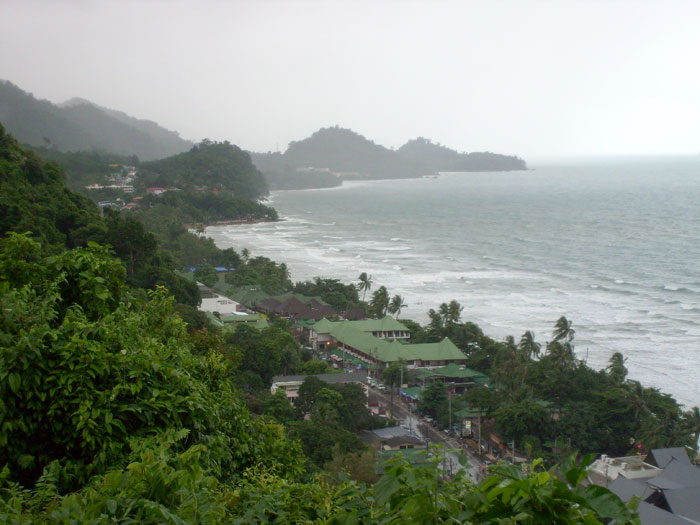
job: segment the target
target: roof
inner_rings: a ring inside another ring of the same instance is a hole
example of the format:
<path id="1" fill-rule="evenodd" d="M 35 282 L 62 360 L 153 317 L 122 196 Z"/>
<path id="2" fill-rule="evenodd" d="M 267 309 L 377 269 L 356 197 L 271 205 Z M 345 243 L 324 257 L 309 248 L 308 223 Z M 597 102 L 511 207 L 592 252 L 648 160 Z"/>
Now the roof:
<path id="1" fill-rule="evenodd" d="M 382 439 L 381 442 L 391 447 L 394 447 L 404 445 L 415 445 L 419 446 L 424 445 L 423 441 L 416 437 L 411 435 L 406 435 L 404 436 L 399 436 L 393 437 L 386 439 Z"/>
<path id="2" fill-rule="evenodd" d="M 423 387 L 417 387 L 419 386 L 415 387 L 411 387 L 405 388 L 400 390 L 401 394 L 405 395 L 410 398 L 416 400 L 420 399 L 421 394 L 423 390 Z"/>
<path id="3" fill-rule="evenodd" d="M 257 314 L 226 314 L 224 315 L 220 315 L 220 321 L 225 324 L 232 325 L 244 324 L 252 326 L 258 329 L 263 329 L 269 327 L 269 322 L 261 316 Z"/>
<path id="4" fill-rule="evenodd" d="M 622 499 L 626 504 L 633 496 L 637 496 L 643 499 L 649 495 L 652 491 L 645 481 L 627 479 L 623 476 L 618 476 L 617 478 L 608 484 L 608 488 Z"/>
<path id="5" fill-rule="evenodd" d="M 389 362 L 402 360 L 407 361 L 419 360 L 424 361 L 465 360 L 466 356 L 447 337 L 438 343 L 408 344 L 404 344 L 394 341 L 390 344 L 386 351 L 380 358 L 383 361 Z"/>
<path id="6" fill-rule="evenodd" d="M 662 473 L 648 481 L 653 486 L 662 489 L 678 489 L 686 487 L 693 487 L 700 489 L 700 469 L 690 464 L 686 464 L 675 461 L 671 461 L 664 469 Z M 695 491 L 700 495 L 700 490 Z"/>
<path id="7" fill-rule="evenodd" d="M 689 525 L 690 522 L 651 504 L 641 500 L 637 509 L 642 525 Z"/>
<path id="8" fill-rule="evenodd" d="M 325 374 L 290 375 L 292 376 L 275 376 L 271 379 L 273 383 L 277 383 L 303 381 L 308 377 L 315 377 L 327 383 L 348 383 L 365 382 L 367 375 L 365 372 L 355 372 L 351 373 Z"/>
<path id="9" fill-rule="evenodd" d="M 317 333 L 330 333 L 333 327 L 334 323 L 333 323 L 324 317 L 324 318 L 314 324 L 311 328 Z"/>
<path id="10" fill-rule="evenodd" d="M 395 319 L 389 316 L 379 319 L 370 319 L 351 321 L 330 322 L 324 319 L 319 322 L 326 321 L 323 325 L 314 326 L 314 330 L 318 333 L 330 333 L 336 325 L 348 323 L 351 328 L 357 331 L 364 332 L 399 331 L 408 331 L 407 327 Z M 331 327 L 326 323 L 330 323 Z"/>
<path id="11" fill-rule="evenodd" d="M 687 518 L 697 522 L 700 520 L 700 494 L 697 487 L 687 487 L 681 489 L 664 491 L 664 496 L 673 514 Z"/>
<path id="12" fill-rule="evenodd" d="M 371 432 L 384 441 L 391 438 L 411 436 L 409 431 L 399 426 L 392 427 L 387 427 L 383 428 L 375 429 Z"/>
<path id="13" fill-rule="evenodd" d="M 652 449 L 651 454 L 654 461 L 659 468 L 664 468 L 674 459 L 682 463 L 690 465 L 691 463 L 686 450 L 684 447 L 673 447 L 675 448 Z"/>

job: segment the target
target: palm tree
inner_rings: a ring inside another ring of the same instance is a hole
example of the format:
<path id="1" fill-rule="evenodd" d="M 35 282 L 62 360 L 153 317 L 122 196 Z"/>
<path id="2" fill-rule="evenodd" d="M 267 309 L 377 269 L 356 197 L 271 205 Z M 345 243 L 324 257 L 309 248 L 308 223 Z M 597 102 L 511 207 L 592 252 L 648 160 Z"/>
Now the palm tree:
<path id="1" fill-rule="evenodd" d="M 568 343 L 572 341 L 574 337 L 575 331 L 572 327 L 572 322 L 567 320 L 567 319 L 564 315 L 557 320 L 553 334 L 553 342 L 558 342 L 562 340 Z"/>
<path id="2" fill-rule="evenodd" d="M 528 331 L 523 334 L 517 347 L 527 356 L 528 360 L 530 360 L 534 357 L 538 357 L 541 349 L 541 345 L 535 341 L 535 336 L 532 331 Z"/>
<path id="3" fill-rule="evenodd" d="M 685 431 L 693 434 L 693 448 L 697 449 L 698 438 L 700 440 L 700 409 L 696 406 L 689 411 L 684 414 Z"/>
<path id="4" fill-rule="evenodd" d="M 367 290 L 368 291 L 371 290 L 372 284 L 372 276 L 368 276 L 366 272 L 362 272 L 359 277 L 359 284 L 357 285 L 358 291 L 363 291 L 363 296 L 362 300 L 364 303 Z"/>
<path id="5" fill-rule="evenodd" d="M 615 352 L 611 357 L 609 361 L 609 365 L 606 369 L 610 378 L 617 384 L 621 384 L 625 379 L 627 375 L 628 371 L 624 365 L 627 359 L 623 357 L 623 354 L 619 352 Z"/>
<path id="6" fill-rule="evenodd" d="M 392 299 L 389 305 L 388 310 L 389 314 L 396 314 L 397 320 L 402 309 L 407 306 L 404 302 L 404 299 L 399 295 L 395 295 Z"/>
<path id="7" fill-rule="evenodd" d="M 459 322 L 463 308 L 460 303 L 453 299 L 450 302 L 447 307 L 447 321 L 452 324 L 456 324 Z"/>
<path id="8" fill-rule="evenodd" d="M 389 296 L 388 291 L 385 286 L 381 286 L 378 290 L 373 293 L 370 303 L 373 309 L 374 313 L 377 318 L 382 317 L 385 315 L 389 306 Z"/>
<path id="9" fill-rule="evenodd" d="M 246 264 L 250 256 L 250 252 L 249 251 L 247 248 L 243 248 L 241 252 L 241 257 L 243 260 Z"/>

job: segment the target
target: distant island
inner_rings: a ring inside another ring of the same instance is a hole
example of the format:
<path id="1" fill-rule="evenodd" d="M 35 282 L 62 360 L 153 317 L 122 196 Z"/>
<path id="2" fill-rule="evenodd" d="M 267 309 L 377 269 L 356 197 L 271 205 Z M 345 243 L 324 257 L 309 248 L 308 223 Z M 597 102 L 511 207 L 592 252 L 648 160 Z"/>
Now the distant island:
<path id="1" fill-rule="evenodd" d="M 321 129 L 304 140 L 291 142 L 284 153 L 251 153 L 252 161 L 265 176 L 272 189 L 297 189 L 331 187 L 340 185 L 343 180 L 414 178 L 442 171 L 474 172 L 527 170 L 526 162 L 518 157 L 486 152 L 461 153 L 422 137 L 409 141 L 396 151 L 377 144 L 352 130 L 336 126 Z"/>

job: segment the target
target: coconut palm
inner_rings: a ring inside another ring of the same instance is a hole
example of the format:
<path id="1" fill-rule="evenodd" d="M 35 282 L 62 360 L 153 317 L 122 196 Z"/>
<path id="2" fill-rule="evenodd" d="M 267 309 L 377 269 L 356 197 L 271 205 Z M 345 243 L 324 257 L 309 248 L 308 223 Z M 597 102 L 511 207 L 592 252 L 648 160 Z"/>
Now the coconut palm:
<path id="1" fill-rule="evenodd" d="M 700 439 L 700 409 L 696 406 L 689 411 L 684 414 L 685 431 L 693 434 L 692 442 L 694 450 L 698 448 L 697 447 L 698 439 Z"/>
<path id="2" fill-rule="evenodd" d="M 627 375 L 628 370 L 624 365 L 627 359 L 619 352 L 615 352 L 611 357 L 609 361 L 609 365 L 606 369 L 610 378 L 616 383 L 621 384 L 625 379 Z"/>
<path id="3" fill-rule="evenodd" d="M 453 299 L 450 302 L 447 307 L 447 319 L 446 319 L 448 323 L 455 324 L 459 322 L 461 317 L 461 312 L 464 310 L 460 303 Z"/>
<path id="4" fill-rule="evenodd" d="M 382 317 L 385 315 L 389 306 L 389 296 L 388 291 L 385 286 L 381 286 L 380 288 L 373 293 L 370 303 L 374 313 L 377 318 Z"/>
<path id="5" fill-rule="evenodd" d="M 392 299 L 389 305 L 388 310 L 389 314 L 396 314 L 397 320 L 402 309 L 407 306 L 404 302 L 404 298 L 399 295 L 395 295 Z"/>
<path id="6" fill-rule="evenodd" d="M 519 342 L 518 347 L 529 360 L 534 357 L 538 357 L 541 349 L 541 345 L 535 341 L 535 334 L 531 331 L 526 331 L 522 336 Z"/>
<path id="7" fill-rule="evenodd" d="M 567 343 L 571 343 L 574 337 L 575 331 L 572 327 L 572 322 L 568 320 L 564 315 L 557 320 L 553 334 L 553 342 L 565 341 Z"/>
<path id="8" fill-rule="evenodd" d="M 359 277 L 359 284 L 357 285 L 358 291 L 363 291 L 363 296 L 362 301 L 364 302 L 367 291 L 371 290 L 372 284 L 372 276 L 368 276 L 366 272 L 362 272 Z"/>

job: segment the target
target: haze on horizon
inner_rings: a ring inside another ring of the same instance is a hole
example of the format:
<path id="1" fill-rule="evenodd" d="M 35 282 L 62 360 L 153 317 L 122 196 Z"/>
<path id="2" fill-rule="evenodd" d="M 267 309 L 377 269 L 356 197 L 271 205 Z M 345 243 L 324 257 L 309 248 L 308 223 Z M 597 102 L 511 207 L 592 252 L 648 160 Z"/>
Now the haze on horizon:
<path id="1" fill-rule="evenodd" d="M 385 146 L 395 148 L 420 135 L 461 151 L 490 151 L 529 157 L 604 155 L 697 154 L 700 150 L 700 35 L 696 28 L 700 15 L 700 2 L 494 0 L 461 2 L 363 1 L 174 1 L 4 0 L 0 5 L 0 76 L 41 98 L 59 103 L 76 96 L 141 118 L 153 120 L 191 140 L 228 140 L 252 151 L 284 151 L 289 141 L 303 139 L 319 128 L 335 125 L 350 128 Z"/>

